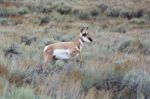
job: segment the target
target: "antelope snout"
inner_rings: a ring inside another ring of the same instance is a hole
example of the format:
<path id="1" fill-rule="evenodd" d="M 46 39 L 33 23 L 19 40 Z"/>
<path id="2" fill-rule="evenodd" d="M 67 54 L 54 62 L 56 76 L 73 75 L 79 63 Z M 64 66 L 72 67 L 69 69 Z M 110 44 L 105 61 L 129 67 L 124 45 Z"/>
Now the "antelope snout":
<path id="1" fill-rule="evenodd" d="M 94 42 L 93 41 L 91 37 L 88 37 L 88 39 L 90 42 Z"/>

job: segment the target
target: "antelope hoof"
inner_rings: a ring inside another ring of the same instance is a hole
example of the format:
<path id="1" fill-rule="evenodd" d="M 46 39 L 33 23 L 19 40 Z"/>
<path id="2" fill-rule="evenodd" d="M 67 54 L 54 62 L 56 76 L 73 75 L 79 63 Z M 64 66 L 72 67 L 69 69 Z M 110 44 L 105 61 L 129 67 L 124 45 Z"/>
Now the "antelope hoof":
<path id="1" fill-rule="evenodd" d="M 75 60 L 78 62 L 76 63 L 82 63 L 84 61 L 80 59 Z"/>

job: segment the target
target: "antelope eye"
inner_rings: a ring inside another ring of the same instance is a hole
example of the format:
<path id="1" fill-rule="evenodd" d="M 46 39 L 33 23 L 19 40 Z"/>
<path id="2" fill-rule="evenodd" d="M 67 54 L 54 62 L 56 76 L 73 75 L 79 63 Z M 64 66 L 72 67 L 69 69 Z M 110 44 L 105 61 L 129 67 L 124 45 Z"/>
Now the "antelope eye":
<path id="1" fill-rule="evenodd" d="M 84 33 L 83 36 L 86 36 L 86 33 Z"/>

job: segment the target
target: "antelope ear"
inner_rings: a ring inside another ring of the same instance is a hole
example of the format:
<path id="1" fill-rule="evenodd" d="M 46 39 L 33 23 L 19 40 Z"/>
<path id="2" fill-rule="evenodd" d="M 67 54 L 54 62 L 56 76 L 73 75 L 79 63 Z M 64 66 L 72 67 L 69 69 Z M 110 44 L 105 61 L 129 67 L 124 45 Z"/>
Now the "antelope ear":
<path id="1" fill-rule="evenodd" d="M 82 33 L 84 31 L 85 27 L 83 27 L 80 32 Z"/>

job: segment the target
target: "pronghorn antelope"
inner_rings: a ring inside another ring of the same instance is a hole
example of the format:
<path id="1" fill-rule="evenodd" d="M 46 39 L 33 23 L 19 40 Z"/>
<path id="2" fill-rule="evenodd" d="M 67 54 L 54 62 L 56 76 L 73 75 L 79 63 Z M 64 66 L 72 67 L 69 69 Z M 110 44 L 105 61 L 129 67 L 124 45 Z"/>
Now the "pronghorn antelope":
<path id="1" fill-rule="evenodd" d="M 79 37 L 77 40 L 68 42 L 61 42 L 47 45 L 44 49 L 44 66 L 45 66 L 54 59 L 60 59 L 65 60 L 72 59 L 78 56 L 81 50 L 82 49 L 85 42 L 90 42 L 88 43 L 92 42 L 92 40 L 90 36 L 89 38 L 88 31 L 88 27 L 83 27 L 80 32 Z"/>

